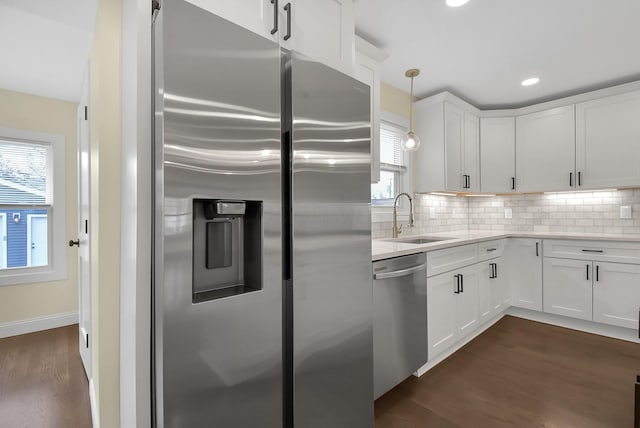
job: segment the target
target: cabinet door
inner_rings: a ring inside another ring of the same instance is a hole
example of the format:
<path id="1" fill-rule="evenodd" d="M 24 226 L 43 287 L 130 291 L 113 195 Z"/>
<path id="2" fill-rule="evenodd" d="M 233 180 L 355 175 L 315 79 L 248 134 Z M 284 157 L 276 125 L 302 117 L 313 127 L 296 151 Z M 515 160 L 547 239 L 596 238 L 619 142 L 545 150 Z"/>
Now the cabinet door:
<path id="1" fill-rule="evenodd" d="M 596 269 L 593 286 L 593 321 L 635 329 L 639 329 L 640 289 L 640 265 L 635 265 L 595 262 L 594 265 Z"/>
<path id="2" fill-rule="evenodd" d="M 456 342 L 457 338 L 456 309 L 457 301 L 455 272 L 451 272 L 431 277 L 427 279 L 427 314 L 428 358 L 431 360 Z"/>
<path id="3" fill-rule="evenodd" d="M 186 0 L 189 2 L 221 17 L 267 38 L 274 40 L 278 40 L 278 34 L 272 35 L 271 32 L 274 27 L 274 23 L 275 5 L 268 0 Z M 281 33 L 284 23 L 280 17 L 279 28 Z"/>
<path id="4" fill-rule="evenodd" d="M 576 104 L 576 167 L 580 177 L 581 188 L 590 189 L 624 186 L 640 186 L 640 90 L 629 93 Z"/>
<path id="5" fill-rule="evenodd" d="M 354 72 L 355 78 L 370 86 L 370 109 L 371 131 L 371 183 L 377 183 L 380 179 L 380 83 L 380 63 L 361 52 L 356 52 L 356 63 Z"/>
<path id="6" fill-rule="evenodd" d="M 461 280 L 460 293 L 456 294 L 457 304 L 456 318 L 457 322 L 458 339 L 461 339 L 476 330 L 479 324 L 478 296 L 479 284 L 479 265 L 473 265 L 456 271 L 461 275 Z"/>
<path id="7" fill-rule="evenodd" d="M 493 271 L 493 260 L 488 262 L 478 263 L 478 309 L 479 323 L 482 324 L 489 319 L 493 314 L 493 298 L 495 293 L 492 293 L 494 284 Z"/>
<path id="8" fill-rule="evenodd" d="M 495 264 L 493 274 L 494 278 L 491 279 L 490 296 L 490 301 L 492 313 L 494 315 L 507 308 L 510 304 L 510 299 L 509 286 L 507 276 L 503 270 L 504 265 L 501 258 L 499 258 L 491 261 Z"/>
<path id="9" fill-rule="evenodd" d="M 480 118 L 480 154 L 481 164 L 480 168 L 481 178 L 481 191 L 492 193 L 508 193 L 514 191 L 514 184 L 516 175 L 515 168 L 515 117 L 508 117 L 504 118 Z"/>
<path id="10" fill-rule="evenodd" d="M 544 258 L 544 283 L 544 312 L 592 321 L 592 287 L 593 269 L 592 262 L 588 261 L 551 258 Z"/>
<path id="11" fill-rule="evenodd" d="M 294 50 L 348 74 L 353 74 L 354 54 L 354 14 L 352 0 L 279 0 L 282 13 L 280 34 L 282 46 L 290 50 Z M 284 40 L 287 30 L 288 19 L 284 7 L 290 3 L 291 31 L 289 40 Z"/>
<path id="12" fill-rule="evenodd" d="M 463 167 L 463 174 L 467 176 L 467 187 L 465 190 L 469 192 L 480 192 L 479 159 L 479 147 L 480 125 L 478 117 L 465 111 L 464 128 Z"/>
<path id="13" fill-rule="evenodd" d="M 570 105 L 516 117 L 516 155 L 517 187 L 519 192 L 557 191 L 574 189 L 576 183 L 575 170 L 575 129 L 574 106 Z"/>
<path id="14" fill-rule="evenodd" d="M 540 240 L 530 239 L 510 238 L 507 251 L 508 271 L 508 280 L 510 288 L 511 300 L 511 305 L 528 309 L 542 311 L 542 244 Z"/>
<path id="15" fill-rule="evenodd" d="M 464 185 L 463 168 L 463 145 L 465 122 L 464 110 L 445 102 L 444 110 L 445 122 L 445 138 L 446 190 L 457 191 L 465 191 Z"/>

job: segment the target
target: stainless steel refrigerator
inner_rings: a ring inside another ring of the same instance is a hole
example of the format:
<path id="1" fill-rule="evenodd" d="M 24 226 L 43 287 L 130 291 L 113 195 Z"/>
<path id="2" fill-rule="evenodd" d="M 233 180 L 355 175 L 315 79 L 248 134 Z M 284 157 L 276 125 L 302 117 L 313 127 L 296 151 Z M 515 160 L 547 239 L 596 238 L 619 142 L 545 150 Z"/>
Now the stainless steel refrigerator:
<path id="1" fill-rule="evenodd" d="M 366 85 L 313 61 L 182 0 L 164 0 L 154 23 L 155 127 L 153 337 L 154 426 L 161 427 L 373 427 L 372 310 L 369 89 Z"/>

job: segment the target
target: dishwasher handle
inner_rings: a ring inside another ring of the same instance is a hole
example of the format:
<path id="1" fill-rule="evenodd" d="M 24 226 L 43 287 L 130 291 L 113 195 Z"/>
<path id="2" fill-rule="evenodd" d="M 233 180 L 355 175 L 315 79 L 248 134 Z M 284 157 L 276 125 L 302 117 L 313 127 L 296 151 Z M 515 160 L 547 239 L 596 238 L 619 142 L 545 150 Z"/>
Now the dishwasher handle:
<path id="1" fill-rule="evenodd" d="M 420 265 L 395 271 L 378 273 L 374 273 L 374 279 L 377 280 L 393 278 L 401 277 L 410 275 L 426 268 L 426 264 L 422 264 Z"/>

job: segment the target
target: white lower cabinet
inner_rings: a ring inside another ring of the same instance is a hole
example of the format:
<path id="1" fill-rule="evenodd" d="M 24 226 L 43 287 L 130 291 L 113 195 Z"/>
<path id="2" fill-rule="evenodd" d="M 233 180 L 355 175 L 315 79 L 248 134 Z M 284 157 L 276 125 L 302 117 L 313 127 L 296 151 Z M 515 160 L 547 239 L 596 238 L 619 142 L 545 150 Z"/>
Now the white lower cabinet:
<path id="1" fill-rule="evenodd" d="M 542 311 L 542 244 L 541 240 L 525 238 L 509 238 L 507 257 L 508 277 L 511 296 L 511 305 L 527 309 Z"/>
<path id="2" fill-rule="evenodd" d="M 492 260 L 478 264 L 478 291 L 479 323 L 481 324 L 490 319 L 510 305 L 510 295 L 507 281 L 505 276 L 502 271 L 503 265 L 502 258 L 497 258 Z"/>
<path id="3" fill-rule="evenodd" d="M 496 254 L 494 258 L 478 261 L 476 243 L 427 252 L 427 317 L 428 361 L 432 360 L 453 347 L 503 311 L 512 306 L 622 327 L 640 330 L 640 264 L 618 263 L 600 260 L 615 257 L 614 244 L 605 242 L 594 250 L 588 241 L 575 241 L 581 252 L 559 251 L 563 247 L 553 246 L 551 240 L 545 240 L 544 245 L 548 254 L 582 255 L 583 259 L 577 258 L 543 257 L 543 240 L 528 238 L 509 238 L 504 251 L 486 251 L 502 241 L 480 243 L 481 254 L 489 253 Z"/>
<path id="4" fill-rule="evenodd" d="M 431 359 L 455 343 L 457 339 L 457 319 L 456 315 L 457 295 L 457 278 L 453 272 L 427 278 L 427 314 L 428 358 Z"/>
<path id="5" fill-rule="evenodd" d="M 544 274 L 544 312 L 592 321 L 592 282 L 594 274 L 591 261 L 576 260 L 553 258 L 544 258 L 543 270 Z"/>
<path id="6" fill-rule="evenodd" d="M 457 271 L 460 283 L 460 290 L 457 294 L 456 316 L 457 324 L 458 340 L 473 332 L 479 326 L 478 305 L 478 285 L 479 273 L 478 265 L 472 265 Z"/>
<path id="7" fill-rule="evenodd" d="M 640 328 L 639 322 L 640 300 L 640 265 L 604 262 L 599 261 L 550 258 L 544 258 L 544 312 L 634 329 Z"/>
<path id="8" fill-rule="evenodd" d="M 640 265 L 635 265 L 600 262 L 594 262 L 595 270 L 593 286 L 593 321 L 629 328 L 639 329 L 640 291 Z"/>
<path id="9" fill-rule="evenodd" d="M 479 271 L 478 265 L 474 265 L 427 278 L 427 288 L 428 348 L 428 356 L 430 360 L 461 339 L 472 333 L 479 325 L 478 301 Z"/>

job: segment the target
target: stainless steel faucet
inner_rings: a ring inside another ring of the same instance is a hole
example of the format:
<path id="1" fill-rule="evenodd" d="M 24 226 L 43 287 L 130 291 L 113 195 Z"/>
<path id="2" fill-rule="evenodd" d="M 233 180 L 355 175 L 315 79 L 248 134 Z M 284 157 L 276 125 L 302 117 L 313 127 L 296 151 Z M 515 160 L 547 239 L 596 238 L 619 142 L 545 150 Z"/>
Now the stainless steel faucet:
<path id="1" fill-rule="evenodd" d="M 407 197 L 409 201 L 410 207 L 409 218 L 409 222 L 408 227 L 414 227 L 414 215 L 413 210 L 412 199 L 410 195 L 404 192 L 398 194 L 395 198 L 393 208 L 393 216 L 392 237 L 396 239 L 402 231 L 402 224 L 398 228 L 397 217 L 397 202 L 399 198 L 403 195 Z"/>

